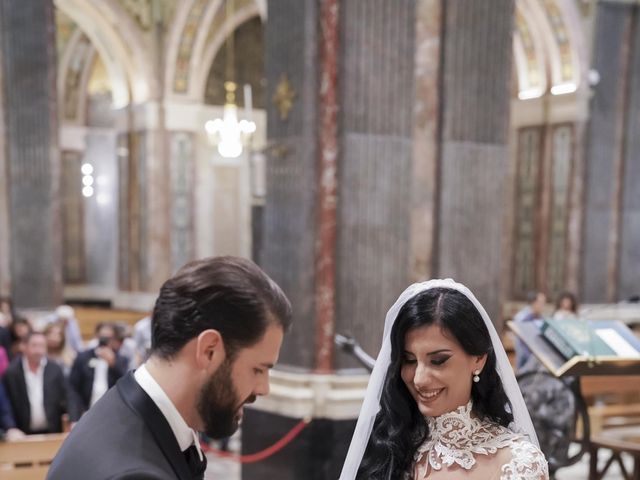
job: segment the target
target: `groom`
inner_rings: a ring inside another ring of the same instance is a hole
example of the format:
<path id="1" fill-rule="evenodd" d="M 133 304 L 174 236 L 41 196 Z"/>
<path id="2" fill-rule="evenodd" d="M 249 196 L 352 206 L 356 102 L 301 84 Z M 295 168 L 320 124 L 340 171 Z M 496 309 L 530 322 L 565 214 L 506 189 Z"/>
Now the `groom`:
<path id="1" fill-rule="evenodd" d="M 185 266 L 162 286 L 152 314 L 152 344 L 149 360 L 137 370 L 126 375 L 86 413 L 65 441 L 50 467 L 47 478 L 51 480 L 156 479 L 202 479 L 207 465 L 195 431 L 200 431 L 215 439 L 229 436 L 237 429 L 242 417 L 243 406 L 269 391 L 269 370 L 276 363 L 284 333 L 290 324 L 291 312 L 290 303 L 279 287 L 252 261 L 233 257 L 218 257 L 193 262 Z"/>

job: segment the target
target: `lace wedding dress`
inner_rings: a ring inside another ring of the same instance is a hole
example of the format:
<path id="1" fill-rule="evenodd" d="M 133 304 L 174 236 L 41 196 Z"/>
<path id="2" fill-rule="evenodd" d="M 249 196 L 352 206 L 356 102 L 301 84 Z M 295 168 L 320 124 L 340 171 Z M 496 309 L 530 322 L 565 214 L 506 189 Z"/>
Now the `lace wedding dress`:
<path id="1" fill-rule="evenodd" d="M 422 480 L 448 479 L 509 480 L 548 480 L 547 462 L 540 450 L 522 435 L 489 421 L 481 421 L 471 415 L 472 405 L 471 401 L 465 406 L 460 407 L 454 411 L 435 418 L 428 418 L 429 437 L 418 449 L 414 457 L 413 475 L 407 475 L 407 479 Z"/>

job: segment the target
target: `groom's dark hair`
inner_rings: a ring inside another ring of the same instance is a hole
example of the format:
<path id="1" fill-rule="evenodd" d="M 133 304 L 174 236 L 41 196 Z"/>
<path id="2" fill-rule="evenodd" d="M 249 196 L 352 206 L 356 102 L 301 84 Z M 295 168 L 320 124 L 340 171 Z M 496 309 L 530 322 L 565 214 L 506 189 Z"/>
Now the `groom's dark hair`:
<path id="1" fill-rule="evenodd" d="M 204 259 L 188 263 L 162 285 L 152 315 L 152 335 L 151 354 L 164 358 L 170 358 L 180 351 L 185 344 L 205 330 L 214 329 L 221 334 L 227 355 L 232 358 L 239 349 L 252 346 L 262 338 L 268 325 L 273 324 L 280 325 L 286 332 L 291 322 L 291 304 L 278 285 L 272 280 L 252 261 L 238 257 L 224 256 Z"/>

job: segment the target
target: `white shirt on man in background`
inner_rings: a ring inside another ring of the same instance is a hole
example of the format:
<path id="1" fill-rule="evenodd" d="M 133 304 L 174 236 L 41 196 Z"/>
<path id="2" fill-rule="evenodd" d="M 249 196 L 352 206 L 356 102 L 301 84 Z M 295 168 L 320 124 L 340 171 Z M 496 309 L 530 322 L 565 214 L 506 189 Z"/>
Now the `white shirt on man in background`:
<path id="1" fill-rule="evenodd" d="M 109 390 L 108 379 L 108 372 L 109 366 L 106 360 L 99 358 L 92 358 L 90 361 L 90 366 L 93 362 L 94 374 L 91 397 L 90 402 L 90 406 L 92 406 Z"/>
<path id="2" fill-rule="evenodd" d="M 46 430 L 48 426 L 44 405 L 44 370 L 47 363 L 47 359 L 43 358 L 35 373 L 31 371 L 27 359 L 22 357 L 25 381 L 30 407 L 30 429 L 33 431 L 39 431 Z"/>

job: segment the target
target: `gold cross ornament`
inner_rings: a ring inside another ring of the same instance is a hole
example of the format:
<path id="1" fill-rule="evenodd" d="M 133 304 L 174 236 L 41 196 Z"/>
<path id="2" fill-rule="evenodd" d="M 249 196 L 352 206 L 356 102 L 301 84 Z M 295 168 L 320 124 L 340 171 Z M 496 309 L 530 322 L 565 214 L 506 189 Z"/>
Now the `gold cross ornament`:
<path id="1" fill-rule="evenodd" d="M 293 106 L 295 98 L 298 94 L 293 90 L 286 74 L 283 74 L 280 79 L 276 87 L 276 89 L 272 99 L 274 104 L 278 110 L 281 121 L 286 121 Z"/>

